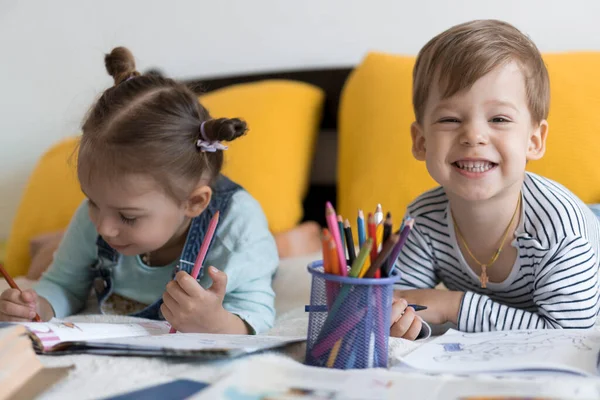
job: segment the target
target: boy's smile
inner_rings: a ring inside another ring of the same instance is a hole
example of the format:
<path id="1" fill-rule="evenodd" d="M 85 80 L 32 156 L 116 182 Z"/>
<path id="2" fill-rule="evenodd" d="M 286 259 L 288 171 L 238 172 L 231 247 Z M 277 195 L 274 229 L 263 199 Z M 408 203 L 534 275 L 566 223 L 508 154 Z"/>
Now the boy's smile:
<path id="1" fill-rule="evenodd" d="M 422 121 L 415 122 L 411 128 L 413 143 L 413 153 L 417 159 L 425 161 L 431 176 L 444 187 L 450 197 L 456 196 L 467 201 L 483 201 L 520 190 L 527 161 L 540 158 L 544 153 L 547 121 L 534 122 L 529 111 L 525 77 L 520 66 L 513 61 L 494 69 L 476 81 L 469 89 L 461 91 L 447 98 L 442 97 L 443 90 L 437 82 L 433 84 L 425 106 Z"/>

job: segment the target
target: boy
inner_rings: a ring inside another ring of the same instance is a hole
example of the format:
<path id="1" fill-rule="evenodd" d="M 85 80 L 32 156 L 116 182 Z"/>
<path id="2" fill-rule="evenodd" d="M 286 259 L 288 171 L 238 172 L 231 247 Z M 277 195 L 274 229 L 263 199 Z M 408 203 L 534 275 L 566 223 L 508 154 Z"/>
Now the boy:
<path id="1" fill-rule="evenodd" d="M 429 174 L 441 185 L 417 198 L 408 208 L 408 215 L 415 219 L 414 227 L 396 263 L 402 275 L 396 296 L 405 299 L 394 303 L 391 334 L 411 339 L 427 331 L 419 318 L 405 318 L 404 302 L 428 305 L 428 310 L 419 313 L 425 321 L 436 324 L 454 323 L 460 331 L 475 332 L 498 330 L 548 328 L 589 328 L 595 324 L 599 308 L 599 249 L 600 223 L 589 208 L 572 193 L 558 183 L 525 171 L 526 162 L 543 157 L 548 132 L 549 80 L 547 71 L 539 51 L 532 41 L 510 24 L 494 20 L 479 20 L 455 26 L 433 38 L 419 53 L 413 72 L 413 103 L 416 120 L 411 126 L 412 152 L 416 159 L 425 161 Z M 449 290 L 432 289 L 441 281 Z"/>

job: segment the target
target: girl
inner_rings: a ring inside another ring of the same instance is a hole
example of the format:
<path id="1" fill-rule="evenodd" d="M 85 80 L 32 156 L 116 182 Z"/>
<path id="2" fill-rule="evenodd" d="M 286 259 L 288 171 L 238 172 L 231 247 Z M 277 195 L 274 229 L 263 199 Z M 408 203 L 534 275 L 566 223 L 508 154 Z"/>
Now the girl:
<path id="1" fill-rule="evenodd" d="M 64 317 L 80 311 L 84 306 L 91 288 L 96 292 L 101 312 L 126 314 L 153 319 L 166 319 L 176 330 L 184 332 L 239 333 L 258 333 L 271 327 L 274 320 L 274 294 L 270 282 L 278 264 L 277 249 L 260 206 L 245 190 L 220 174 L 226 147 L 222 142 L 234 140 L 246 132 L 246 124 L 238 119 L 212 119 L 191 90 L 173 80 L 153 75 L 148 77 L 136 71 L 133 56 L 126 48 L 118 47 L 105 57 L 106 68 L 116 84 L 104 92 L 85 120 L 77 158 L 78 176 L 82 190 L 87 198 L 77 210 L 49 269 L 33 289 L 21 292 L 10 288 L 0 295 L 0 321 L 28 321 L 36 311 L 45 320 Z M 197 281 L 189 275 L 210 220 L 216 211 L 220 212 L 220 221 L 204 264 L 211 267 L 202 269 Z"/>

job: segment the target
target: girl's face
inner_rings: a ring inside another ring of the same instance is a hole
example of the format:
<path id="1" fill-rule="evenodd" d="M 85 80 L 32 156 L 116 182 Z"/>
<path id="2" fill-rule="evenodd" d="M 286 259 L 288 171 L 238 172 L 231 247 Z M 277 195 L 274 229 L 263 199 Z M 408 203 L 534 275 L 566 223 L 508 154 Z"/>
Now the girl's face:
<path id="1" fill-rule="evenodd" d="M 111 247 L 123 255 L 130 256 L 142 254 L 160 249 L 184 235 L 189 225 L 190 219 L 185 204 L 179 204 L 161 190 L 153 178 L 143 175 L 126 175 L 118 179 L 114 180 L 97 177 L 92 181 L 80 179 L 82 190 L 89 200 L 89 215 L 99 234 Z"/>

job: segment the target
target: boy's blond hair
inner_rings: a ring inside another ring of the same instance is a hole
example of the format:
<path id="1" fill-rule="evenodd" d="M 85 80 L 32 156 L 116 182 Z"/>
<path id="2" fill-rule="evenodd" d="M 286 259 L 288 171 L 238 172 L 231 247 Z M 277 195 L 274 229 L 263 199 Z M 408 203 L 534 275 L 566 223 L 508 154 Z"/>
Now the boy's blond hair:
<path id="1" fill-rule="evenodd" d="M 529 108 L 534 124 L 548 117 L 550 92 L 548 72 L 538 49 L 530 39 L 512 25 L 498 20 L 476 20 L 455 26 L 439 34 L 429 41 L 419 52 L 413 71 L 413 105 L 417 122 L 421 123 L 425 107 L 430 91 L 432 82 L 438 81 L 442 98 L 448 98 L 460 91 L 469 88 L 480 78 L 498 66 L 513 61 L 519 63 L 524 75 Z"/>

